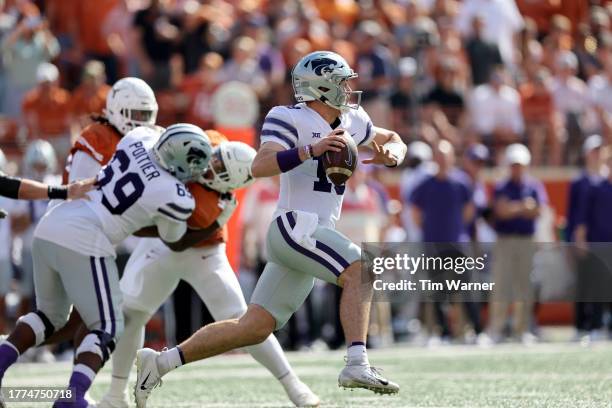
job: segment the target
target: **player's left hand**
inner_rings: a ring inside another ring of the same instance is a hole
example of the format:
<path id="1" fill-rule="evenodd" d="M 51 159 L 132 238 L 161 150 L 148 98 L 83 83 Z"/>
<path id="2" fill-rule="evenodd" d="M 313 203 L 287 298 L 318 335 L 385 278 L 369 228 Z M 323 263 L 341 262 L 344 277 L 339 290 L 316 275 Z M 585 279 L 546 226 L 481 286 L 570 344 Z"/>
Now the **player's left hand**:
<path id="1" fill-rule="evenodd" d="M 231 193 L 226 193 L 220 196 L 219 205 L 222 209 L 222 210 L 216 221 L 220 227 L 225 225 L 229 220 L 237 206 L 238 203 L 235 196 Z"/>
<path id="2" fill-rule="evenodd" d="M 85 194 L 92 190 L 96 181 L 96 178 L 87 179 L 74 182 L 68 185 L 68 199 L 78 199 L 85 198 Z"/>
<path id="3" fill-rule="evenodd" d="M 374 152 L 374 156 L 372 158 L 363 160 L 362 163 L 367 164 L 378 164 L 388 166 L 394 166 L 397 164 L 397 160 L 383 145 L 379 145 L 376 141 L 372 141 L 372 148 Z"/>
<path id="4" fill-rule="evenodd" d="M 8 213 L 4 210 L 0 208 L 0 219 L 2 219 L 8 216 Z"/>

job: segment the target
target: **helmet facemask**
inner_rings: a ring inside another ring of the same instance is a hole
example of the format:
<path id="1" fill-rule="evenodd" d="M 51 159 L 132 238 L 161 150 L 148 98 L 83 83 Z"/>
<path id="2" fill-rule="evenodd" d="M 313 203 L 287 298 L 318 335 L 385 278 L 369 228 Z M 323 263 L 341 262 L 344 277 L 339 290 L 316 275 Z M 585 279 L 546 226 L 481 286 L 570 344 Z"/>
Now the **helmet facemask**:
<path id="1" fill-rule="evenodd" d="M 223 193 L 229 192 L 232 189 L 229 183 L 230 179 L 230 175 L 225 163 L 220 149 L 216 148 L 213 153 L 208 168 L 202 177 L 201 182 L 208 187 L 216 191 Z"/>
<path id="2" fill-rule="evenodd" d="M 330 106 L 345 112 L 349 109 L 358 109 L 360 105 L 361 99 L 362 91 L 353 91 L 350 85 L 349 80 L 359 77 L 358 74 L 354 73 L 351 76 L 345 77 L 334 76 L 330 79 L 334 82 L 337 82 L 337 95 L 334 99 L 329 98 L 324 102 Z M 353 97 L 356 97 L 356 102 L 351 103 Z M 338 101 L 332 104 L 332 100 Z"/>
<path id="3" fill-rule="evenodd" d="M 124 134 L 132 130 L 137 127 L 142 126 L 151 126 L 155 125 L 157 116 L 157 110 L 129 109 L 125 108 L 120 110 L 120 114 L 122 119 L 122 125 L 120 130 Z"/>

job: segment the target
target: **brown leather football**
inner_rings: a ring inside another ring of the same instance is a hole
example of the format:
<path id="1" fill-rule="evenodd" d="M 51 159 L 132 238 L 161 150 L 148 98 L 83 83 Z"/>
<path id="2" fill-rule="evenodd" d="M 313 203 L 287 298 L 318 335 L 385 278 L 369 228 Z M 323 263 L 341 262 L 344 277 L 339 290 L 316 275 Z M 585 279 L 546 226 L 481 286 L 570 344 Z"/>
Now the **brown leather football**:
<path id="1" fill-rule="evenodd" d="M 346 131 L 342 135 L 346 142 L 344 148 L 339 152 L 327 151 L 323 156 L 323 165 L 327 176 L 332 183 L 336 185 L 342 185 L 351 177 L 357 165 L 358 157 L 358 153 L 357 146 L 352 136 Z"/>

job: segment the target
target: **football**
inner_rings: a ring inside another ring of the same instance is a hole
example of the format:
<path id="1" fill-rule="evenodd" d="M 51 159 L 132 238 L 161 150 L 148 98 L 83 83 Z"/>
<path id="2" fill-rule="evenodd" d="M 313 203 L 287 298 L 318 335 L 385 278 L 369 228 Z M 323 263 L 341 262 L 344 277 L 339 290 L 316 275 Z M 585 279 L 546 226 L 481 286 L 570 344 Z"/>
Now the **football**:
<path id="1" fill-rule="evenodd" d="M 323 165 L 327 176 L 332 183 L 336 185 L 342 185 L 351 177 L 357 165 L 358 159 L 358 153 L 357 146 L 352 136 L 346 131 L 341 135 L 345 140 L 345 146 L 340 152 L 327 151 L 323 156 Z"/>

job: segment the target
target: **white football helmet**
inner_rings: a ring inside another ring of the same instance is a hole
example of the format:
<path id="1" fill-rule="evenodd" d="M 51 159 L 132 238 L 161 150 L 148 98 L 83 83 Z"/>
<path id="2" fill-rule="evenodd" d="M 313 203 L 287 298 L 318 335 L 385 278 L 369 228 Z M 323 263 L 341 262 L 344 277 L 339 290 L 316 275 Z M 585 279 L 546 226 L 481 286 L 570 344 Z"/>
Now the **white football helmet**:
<path id="1" fill-rule="evenodd" d="M 209 167 L 203 178 L 202 183 L 208 187 L 221 193 L 226 193 L 241 188 L 245 187 L 253 183 L 254 179 L 251 172 L 251 165 L 256 154 L 255 150 L 245 143 L 233 141 L 223 142 L 214 149 L 212 158 L 209 164 Z"/>
<path id="2" fill-rule="evenodd" d="M 44 180 L 45 176 L 55 174 L 58 166 L 57 162 L 56 153 L 53 147 L 48 141 L 38 139 L 30 143 L 25 153 L 23 161 L 24 169 L 24 174 L 28 177 L 40 181 Z"/>
<path id="3" fill-rule="evenodd" d="M 0 172 L 2 172 L 6 169 L 7 161 L 6 157 L 2 150 L 0 148 Z"/>
<path id="4" fill-rule="evenodd" d="M 134 128 L 140 126 L 150 126 L 155 125 L 158 111 L 158 105 L 153 91 L 146 82 L 140 79 L 132 77 L 127 77 L 117 81 L 108 93 L 104 113 L 109 122 L 119 130 L 124 135 Z"/>

